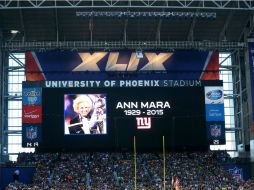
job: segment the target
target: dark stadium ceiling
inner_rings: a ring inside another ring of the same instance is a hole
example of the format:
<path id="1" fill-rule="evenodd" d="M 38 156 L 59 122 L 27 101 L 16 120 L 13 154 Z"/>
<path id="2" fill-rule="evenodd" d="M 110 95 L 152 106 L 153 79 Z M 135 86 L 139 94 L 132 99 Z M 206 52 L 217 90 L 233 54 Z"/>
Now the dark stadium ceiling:
<path id="1" fill-rule="evenodd" d="M 5 43 L 22 42 L 40 42 L 44 41 L 51 42 L 83 41 L 90 42 L 128 42 L 132 41 L 149 42 L 179 42 L 183 41 L 214 42 L 244 42 L 244 33 L 246 37 L 253 35 L 254 15 L 254 2 L 242 0 L 226 1 L 150 1 L 104 1 L 100 0 L 94 1 L 73 1 L 69 0 L 61 1 L 34 1 L 30 0 L 22 1 L 6 1 L 0 1 L 0 28 Z M 13 29 L 19 33 L 13 32 Z"/>

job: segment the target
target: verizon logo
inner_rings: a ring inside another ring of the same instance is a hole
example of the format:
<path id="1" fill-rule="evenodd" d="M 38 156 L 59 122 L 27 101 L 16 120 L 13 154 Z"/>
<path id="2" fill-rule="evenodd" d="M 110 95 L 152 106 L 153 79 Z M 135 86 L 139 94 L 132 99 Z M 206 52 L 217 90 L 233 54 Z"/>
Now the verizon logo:
<path id="1" fill-rule="evenodd" d="M 39 117 L 38 113 L 37 115 L 24 115 L 25 118 L 30 118 L 34 119 L 39 118 Z"/>
<path id="2" fill-rule="evenodd" d="M 39 110 L 32 110 L 34 111 L 30 111 L 28 112 L 24 111 L 24 117 L 26 118 L 30 118 L 34 119 L 39 118 L 39 114 L 32 114 L 34 113 L 38 111 Z"/>
<path id="3" fill-rule="evenodd" d="M 151 127 L 151 118 L 149 117 L 136 117 L 137 127 L 137 129 L 150 129 Z"/>
<path id="4" fill-rule="evenodd" d="M 41 106 L 23 106 L 22 109 L 22 123 L 41 123 L 42 121 L 42 111 Z"/>

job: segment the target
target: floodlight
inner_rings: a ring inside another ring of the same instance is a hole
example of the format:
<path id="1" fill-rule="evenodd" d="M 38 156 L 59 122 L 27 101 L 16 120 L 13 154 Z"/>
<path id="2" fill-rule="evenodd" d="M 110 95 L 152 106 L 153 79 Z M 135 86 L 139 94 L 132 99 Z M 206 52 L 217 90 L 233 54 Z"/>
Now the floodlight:
<path id="1" fill-rule="evenodd" d="M 139 59 L 143 58 L 143 54 L 142 51 L 136 51 L 136 57 Z"/>

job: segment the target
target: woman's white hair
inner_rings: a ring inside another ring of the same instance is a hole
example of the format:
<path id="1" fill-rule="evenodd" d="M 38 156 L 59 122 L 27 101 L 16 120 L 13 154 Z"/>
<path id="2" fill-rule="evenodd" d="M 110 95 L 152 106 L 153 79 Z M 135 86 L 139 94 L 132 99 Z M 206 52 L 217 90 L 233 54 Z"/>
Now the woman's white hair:
<path id="1" fill-rule="evenodd" d="M 86 95 L 81 95 L 79 96 L 75 99 L 74 98 L 73 105 L 74 111 L 78 113 L 79 104 L 83 102 L 87 102 L 90 106 L 92 111 L 93 107 L 93 103 L 90 97 Z"/>

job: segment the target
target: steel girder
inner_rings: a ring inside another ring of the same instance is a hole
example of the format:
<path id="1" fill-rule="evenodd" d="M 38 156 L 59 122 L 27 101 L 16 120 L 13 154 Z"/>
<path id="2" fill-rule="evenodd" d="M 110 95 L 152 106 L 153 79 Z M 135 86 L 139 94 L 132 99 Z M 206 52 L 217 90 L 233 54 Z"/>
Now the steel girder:
<path id="1" fill-rule="evenodd" d="M 167 8 L 196 9 L 227 9 L 250 10 L 254 10 L 254 2 L 251 0 L 173 0 L 114 0 L 0 0 L 0 9 L 21 9 L 44 8 L 112 8 L 163 8 L 163 9 Z"/>

